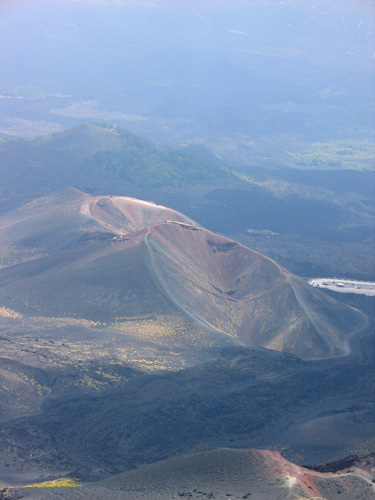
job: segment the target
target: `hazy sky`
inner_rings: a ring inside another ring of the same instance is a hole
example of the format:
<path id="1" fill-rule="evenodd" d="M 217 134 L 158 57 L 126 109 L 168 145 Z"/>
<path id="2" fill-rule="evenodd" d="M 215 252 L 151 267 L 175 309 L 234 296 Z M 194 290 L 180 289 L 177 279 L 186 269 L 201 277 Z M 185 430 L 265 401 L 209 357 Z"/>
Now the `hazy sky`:
<path id="1" fill-rule="evenodd" d="M 174 2 L 163 0 L 148 1 L 102 0 L 3 0 L 0 4 L 0 90 L 32 85 L 44 92 L 69 96 L 71 101 L 52 106 L 52 114 L 70 118 L 118 113 L 143 119 L 150 129 L 164 126 L 181 134 L 238 133 L 294 133 L 342 135 L 353 129 L 357 135 L 372 128 L 370 110 L 375 97 L 373 88 L 375 55 L 374 34 L 374 2 L 369 0 L 283 0 L 194 0 Z"/>

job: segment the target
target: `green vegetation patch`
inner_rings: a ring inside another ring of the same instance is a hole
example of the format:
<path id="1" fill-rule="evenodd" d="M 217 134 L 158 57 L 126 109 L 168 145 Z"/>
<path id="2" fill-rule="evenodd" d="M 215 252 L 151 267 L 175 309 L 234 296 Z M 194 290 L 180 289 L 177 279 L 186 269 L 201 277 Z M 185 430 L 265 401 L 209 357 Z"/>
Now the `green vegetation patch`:
<path id="1" fill-rule="evenodd" d="M 365 142 L 331 142 L 329 143 L 314 143 L 309 151 L 297 156 L 295 162 L 295 166 L 311 169 L 331 170 L 338 169 L 344 169 L 364 171 L 367 170 L 375 170 L 375 143 Z"/>
<path id="2" fill-rule="evenodd" d="M 238 175 L 225 167 L 195 157 L 181 151 L 164 149 L 141 137 L 130 133 L 113 125 L 99 124 L 115 133 L 122 139 L 122 146 L 118 149 L 98 151 L 94 157 L 96 166 L 110 171 L 125 180 L 139 186 L 146 187 L 167 187 L 178 188 L 190 183 L 218 178 L 238 177 Z"/>

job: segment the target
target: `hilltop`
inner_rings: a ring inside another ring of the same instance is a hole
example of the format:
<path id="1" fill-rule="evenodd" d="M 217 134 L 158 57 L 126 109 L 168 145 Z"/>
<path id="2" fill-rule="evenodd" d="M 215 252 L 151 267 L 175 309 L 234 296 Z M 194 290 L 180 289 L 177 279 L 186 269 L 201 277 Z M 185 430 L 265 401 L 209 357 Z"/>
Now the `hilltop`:
<path id="1" fill-rule="evenodd" d="M 79 246 L 85 242 L 122 237 L 167 220 L 184 222 L 190 224 L 194 223 L 191 219 L 171 209 L 149 202 L 127 197 L 111 196 L 92 196 L 70 187 L 44 197 L 35 200 L 11 212 L 0 218 L 0 236 L 3 247 L 8 248 L 8 254 L 13 254 L 13 258 L 19 261 L 29 260 L 31 248 L 40 255 L 47 255 L 62 250 Z"/>

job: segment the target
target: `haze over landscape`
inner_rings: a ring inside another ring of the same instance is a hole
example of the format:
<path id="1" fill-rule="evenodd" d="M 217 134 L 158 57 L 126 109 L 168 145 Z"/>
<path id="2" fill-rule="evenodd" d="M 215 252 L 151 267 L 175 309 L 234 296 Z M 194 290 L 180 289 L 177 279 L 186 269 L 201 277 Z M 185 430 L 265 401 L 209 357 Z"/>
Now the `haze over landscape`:
<path id="1" fill-rule="evenodd" d="M 375 3 L 371 0 L 233 0 L 152 1 L 92 0 L 0 0 L 0 499 L 98 499 L 247 498 L 263 500 L 324 499 L 366 499 L 375 498 L 375 327 L 375 218 L 374 63 Z"/>

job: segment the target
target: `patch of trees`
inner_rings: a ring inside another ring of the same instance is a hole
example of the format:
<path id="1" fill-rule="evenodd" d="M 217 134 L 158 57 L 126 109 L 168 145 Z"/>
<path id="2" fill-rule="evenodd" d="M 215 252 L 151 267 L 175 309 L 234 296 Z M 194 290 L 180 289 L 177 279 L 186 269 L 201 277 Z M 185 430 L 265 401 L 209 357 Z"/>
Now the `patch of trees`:
<path id="1" fill-rule="evenodd" d="M 177 150 L 169 150 L 162 148 L 143 138 L 127 132 L 121 128 L 115 127 L 115 132 L 122 138 L 122 146 L 118 149 L 100 151 L 95 154 L 94 159 L 96 166 L 110 171 L 125 180 L 141 187 L 168 187 L 177 188 L 189 183 L 218 178 L 232 177 L 236 175 L 226 168 Z"/>

